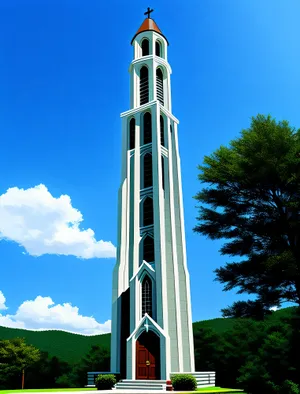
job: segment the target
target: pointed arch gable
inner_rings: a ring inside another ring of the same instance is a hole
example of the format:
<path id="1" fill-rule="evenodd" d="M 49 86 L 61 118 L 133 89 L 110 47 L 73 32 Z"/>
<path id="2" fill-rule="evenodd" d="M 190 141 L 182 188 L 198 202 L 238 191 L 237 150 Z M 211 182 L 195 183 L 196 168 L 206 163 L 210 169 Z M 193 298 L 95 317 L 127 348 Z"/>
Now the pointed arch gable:
<path id="1" fill-rule="evenodd" d="M 134 276 L 130 279 L 130 282 L 134 280 L 135 280 L 136 277 L 139 281 L 142 281 L 143 277 L 147 274 L 154 280 L 155 280 L 155 269 L 150 264 L 145 261 L 144 260 L 140 266 L 139 266 L 138 270 Z"/>
<path id="2" fill-rule="evenodd" d="M 144 326 L 146 322 L 149 322 L 149 329 L 156 333 L 162 338 L 164 339 L 168 339 L 168 336 L 163 328 L 160 327 L 155 321 L 155 320 L 146 314 L 147 315 L 143 316 L 139 323 L 137 325 L 135 329 L 127 340 L 127 342 L 131 342 L 133 338 L 138 338 L 140 334 L 144 331 L 145 331 L 145 327 Z"/>

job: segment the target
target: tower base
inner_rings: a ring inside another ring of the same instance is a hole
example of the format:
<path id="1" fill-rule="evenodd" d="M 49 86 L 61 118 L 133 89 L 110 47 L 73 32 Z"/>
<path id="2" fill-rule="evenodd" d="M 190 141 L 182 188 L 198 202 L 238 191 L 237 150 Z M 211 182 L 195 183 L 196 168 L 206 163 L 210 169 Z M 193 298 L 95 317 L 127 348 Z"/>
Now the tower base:
<path id="1" fill-rule="evenodd" d="M 154 391 L 165 392 L 166 390 L 166 380 L 137 380 L 125 379 L 121 380 L 115 385 L 114 390 L 118 390 L 119 393 L 124 390 L 124 392 L 137 392 L 135 393 L 141 392 L 145 394 L 148 392 L 156 392 Z M 198 388 L 211 387 L 215 387 L 215 372 L 211 371 L 206 372 L 199 372 L 171 373 L 170 375 L 171 379 L 173 375 L 186 374 L 193 375 L 196 379 Z M 101 372 L 88 372 L 88 384 L 89 385 L 85 386 L 90 388 L 95 387 L 95 379 Z M 105 372 L 103 373 L 107 374 L 110 372 Z M 104 391 L 101 392 L 104 394 Z"/>

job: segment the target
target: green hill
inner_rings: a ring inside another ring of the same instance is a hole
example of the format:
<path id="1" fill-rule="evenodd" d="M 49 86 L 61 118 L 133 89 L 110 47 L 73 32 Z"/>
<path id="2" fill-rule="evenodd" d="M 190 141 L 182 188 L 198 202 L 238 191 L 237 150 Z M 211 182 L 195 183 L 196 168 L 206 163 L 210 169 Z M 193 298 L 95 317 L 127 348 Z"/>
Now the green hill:
<path id="1" fill-rule="evenodd" d="M 99 345 L 110 349 L 110 334 L 106 334 L 93 336 L 85 336 L 77 334 L 68 333 L 63 331 L 35 331 L 2 327 L 0 325 L 0 339 L 9 339 L 18 337 L 25 338 L 26 342 L 38 348 L 43 351 L 47 351 L 52 356 L 56 356 L 61 359 L 70 363 L 74 363 L 82 357 L 86 355 L 92 345 Z M 193 329 L 196 330 L 200 328 L 209 328 L 219 333 L 230 330 L 238 319 L 226 318 L 218 318 L 210 320 L 202 321 L 193 323 Z M 280 318 L 290 316 L 294 308 L 290 307 L 291 308 L 285 308 L 272 313 L 265 322 L 279 320 Z"/>

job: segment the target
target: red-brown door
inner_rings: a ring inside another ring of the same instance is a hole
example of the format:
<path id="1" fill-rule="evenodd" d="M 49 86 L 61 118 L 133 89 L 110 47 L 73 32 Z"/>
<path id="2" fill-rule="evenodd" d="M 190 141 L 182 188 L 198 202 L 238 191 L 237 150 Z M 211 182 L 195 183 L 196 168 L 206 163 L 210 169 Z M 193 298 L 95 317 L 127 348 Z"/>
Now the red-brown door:
<path id="1" fill-rule="evenodd" d="M 159 337 L 155 334 L 150 331 L 148 333 L 144 332 L 138 339 L 136 343 L 136 379 L 139 380 L 141 379 L 156 380 L 160 378 L 160 344 Z"/>

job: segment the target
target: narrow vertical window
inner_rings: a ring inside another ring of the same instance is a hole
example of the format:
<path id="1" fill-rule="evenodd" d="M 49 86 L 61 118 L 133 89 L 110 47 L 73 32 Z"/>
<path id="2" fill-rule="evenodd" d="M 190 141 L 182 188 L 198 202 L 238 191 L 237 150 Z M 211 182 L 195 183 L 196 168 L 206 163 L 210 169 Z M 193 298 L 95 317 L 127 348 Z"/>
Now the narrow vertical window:
<path id="1" fill-rule="evenodd" d="M 144 157 L 144 169 L 143 174 L 144 172 L 144 183 L 143 181 L 144 188 L 150 187 L 153 185 L 152 166 L 152 156 L 150 153 L 146 153 Z"/>
<path id="2" fill-rule="evenodd" d="M 152 121 L 151 114 L 148 112 L 147 111 L 144 115 L 143 120 L 143 129 L 144 139 L 143 143 L 146 144 L 151 143 L 152 141 Z"/>
<path id="3" fill-rule="evenodd" d="M 144 260 L 149 263 L 154 262 L 154 240 L 151 236 L 147 236 L 144 238 L 143 247 L 143 260 Z"/>
<path id="4" fill-rule="evenodd" d="M 130 150 L 135 148 L 135 120 L 133 117 L 130 121 L 129 129 L 129 148 Z"/>
<path id="5" fill-rule="evenodd" d="M 162 187 L 164 191 L 165 189 L 165 176 L 164 161 L 164 157 L 161 158 L 162 170 Z"/>
<path id="6" fill-rule="evenodd" d="M 164 141 L 165 141 L 164 134 L 164 119 L 162 115 L 160 117 L 160 133 L 161 145 L 164 146 L 165 146 Z"/>
<path id="7" fill-rule="evenodd" d="M 143 316 L 147 313 L 151 318 L 152 316 L 152 282 L 148 275 L 146 275 L 142 283 L 142 316 Z"/>
<path id="8" fill-rule="evenodd" d="M 146 226 L 153 225 L 153 199 L 149 197 L 148 197 L 144 200 L 143 207 L 143 226 Z"/>
<path id="9" fill-rule="evenodd" d="M 172 125 L 170 125 L 170 133 L 174 132 L 173 131 Z"/>
<path id="10" fill-rule="evenodd" d="M 163 106 L 164 104 L 164 99 L 163 82 L 163 74 L 161 69 L 159 67 L 156 71 L 156 82 L 157 98 L 160 102 Z"/>
<path id="11" fill-rule="evenodd" d="M 143 39 L 141 47 L 142 47 L 142 56 L 146 56 L 149 55 L 149 40 L 147 39 Z"/>
<path id="12" fill-rule="evenodd" d="M 156 41 L 155 46 L 155 50 L 156 56 L 157 56 L 161 57 L 161 45 L 159 41 Z"/>
<path id="13" fill-rule="evenodd" d="M 147 103 L 149 100 L 149 83 L 148 72 L 148 68 L 144 66 L 144 67 L 141 68 L 140 73 L 140 105 Z"/>

